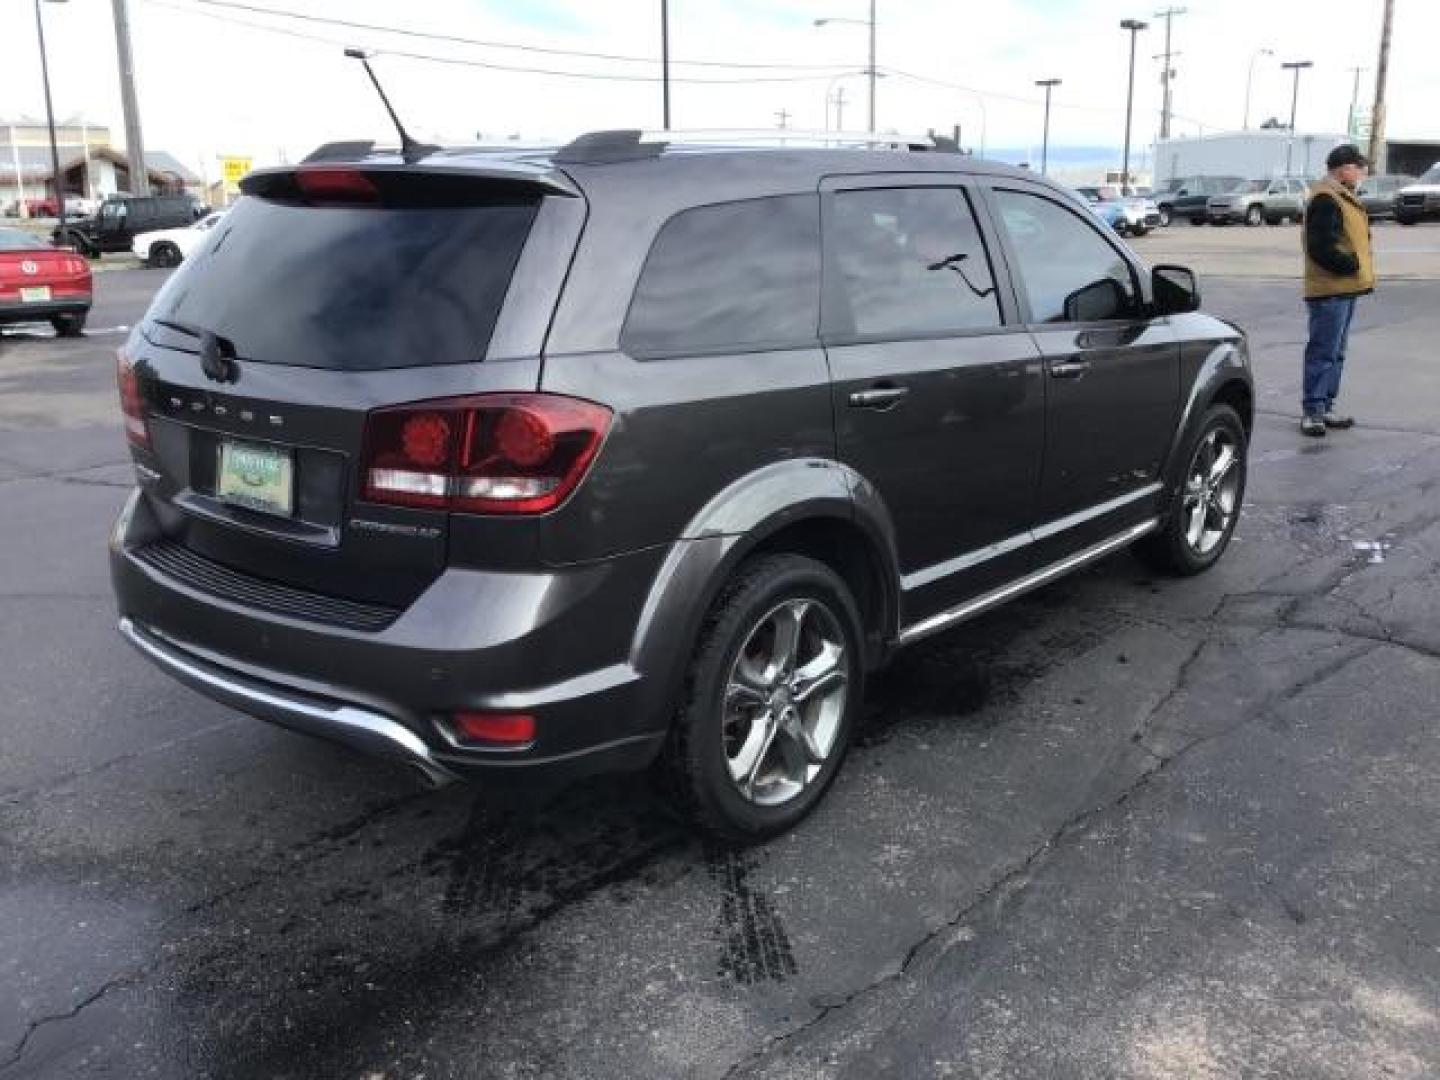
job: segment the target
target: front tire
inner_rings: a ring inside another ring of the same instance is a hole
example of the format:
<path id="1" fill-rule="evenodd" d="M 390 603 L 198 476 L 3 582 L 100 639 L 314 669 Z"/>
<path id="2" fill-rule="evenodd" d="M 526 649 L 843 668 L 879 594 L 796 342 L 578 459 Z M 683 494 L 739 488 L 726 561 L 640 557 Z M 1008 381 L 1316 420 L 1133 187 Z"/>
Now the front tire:
<path id="1" fill-rule="evenodd" d="M 863 693 L 860 614 L 845 582 L 826 565 L 797 555 L 773 555 L 744 564 L 714 602 L 700 636 L 662 762 L 674 801 L 697 828 L 727 841 L 754 842 L 790 829 L 814 808 L 837 773 L 846 752 Z"/>
<path id="2" fill-rule="evenodd" d="M 1237 525 L 1246 485 L 1248 440 L 1240 416 L 1227 404 L 1215 404 L 1205 413 L 1196 436 L 1190 442 L 1182 459 L 1187 464 L 1158 530 L 1135 544 L 1135 553 L 1156 570 L 1187 577 L 1207 570 L 1217 562 L 1229 545 Z"/>
<path id="3" fill-rule="evenodd" d="M 1248 208 L 1245 215 L 1245 224 L 1249 227 L 1257 227 L 1263 224 L 1265 220 L 1263 208 L 1257 204 Z"/>
<path id="4" fill-rule="evenodd" d="M 1171 225 L 1172 217 L 1171 208 L 1162 205 L 1159 209 L 1160 221 L 1160 226 L 1167 228 Z"/>

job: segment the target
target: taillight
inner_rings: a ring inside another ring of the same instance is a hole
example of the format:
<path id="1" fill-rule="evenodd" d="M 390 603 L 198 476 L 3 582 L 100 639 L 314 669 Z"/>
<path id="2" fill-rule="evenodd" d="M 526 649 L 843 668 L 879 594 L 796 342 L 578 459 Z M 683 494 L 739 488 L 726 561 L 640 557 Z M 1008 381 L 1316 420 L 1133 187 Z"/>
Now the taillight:
<path id="1" fill-rule="evenodd" d="M 539 514 L 555 509 L 576 488 L 597 453 L 610 424 L 611 410 L 591 402 L 548 394 L 495 394 L 428 402 L 379 410 L 368 415 L 365 438 L 363 496 L 373 502 L 483 514 Z"/>
<path id="2" fill-rule="evenodd" d="M 512 713 L 457 712 L 452 716 L 452 733 L 455 741 L 464 745 L 521 748 L 535 742 L 537 727 L 536 718 L 531 714 Z"/>
<path id="3" fill-rule="evenodd" d="M 144 398 L 134 364 L 122 347 L 117 352 L 117 380 L 127 440 L 134 446 L 148 449 L 150 445 Z"/>

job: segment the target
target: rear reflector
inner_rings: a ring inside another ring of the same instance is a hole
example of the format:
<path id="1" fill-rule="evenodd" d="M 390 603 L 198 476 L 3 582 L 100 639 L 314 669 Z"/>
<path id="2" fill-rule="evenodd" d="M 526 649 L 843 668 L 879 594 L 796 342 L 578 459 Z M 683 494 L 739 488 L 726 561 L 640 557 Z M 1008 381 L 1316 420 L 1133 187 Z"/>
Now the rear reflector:
<path id="1" fill-rule="evenodd" d="M 483 514 L 538 514 L 553 510 L 577 487 L 597 453 L 611 422 L 611 410 L 591 402 L 548 394 L 491 394 L 428 402 L 374 411 L 367 417 L 363 463 L 363 494 L 369 502 Z"/>
<path id="2" fill-rule="evenodd" d="M 537 727 L 535 717 L 529 714 L 501 713 L 459 712 L 453 715 L 453 730 L 457 741 L 467 744 L 517 747 L 534 742 Z"/>
<path id="3" fill-rule="evenodd" d="M 117 352 L 117 380 L 127 440 L 134 446 L 149 449 L 150 443 L 144 398 L 136 368 L 125 350 L 121 348 Z"/>

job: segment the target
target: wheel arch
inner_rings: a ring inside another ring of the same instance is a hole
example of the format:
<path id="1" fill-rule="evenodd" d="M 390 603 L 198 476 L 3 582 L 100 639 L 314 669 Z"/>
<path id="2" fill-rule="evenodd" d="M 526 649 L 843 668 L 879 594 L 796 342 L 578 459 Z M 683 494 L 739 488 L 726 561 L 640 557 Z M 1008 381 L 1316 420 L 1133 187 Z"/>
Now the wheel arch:
<path id="1" fill-rule="evenodd" d="M 834 462 L 808 461 L 772 465 L 733 484 L 703 508 L 668 553 L 651 586 L 632 637 L 629 662 L 653 686 L 645 706 L 664 716 L 683 685 L 684 674 L 706 616 L 723 588 L 744 562 L 758 555 L 785 553 L 804 555 L 828 566 L 847 584 L 861 613 L 865 664 L 869 669 L 883 661 L 898 623 L 899 578 L 892 531 L 883 512 L 863 495 L 869 488 L 855 472 Z"/>

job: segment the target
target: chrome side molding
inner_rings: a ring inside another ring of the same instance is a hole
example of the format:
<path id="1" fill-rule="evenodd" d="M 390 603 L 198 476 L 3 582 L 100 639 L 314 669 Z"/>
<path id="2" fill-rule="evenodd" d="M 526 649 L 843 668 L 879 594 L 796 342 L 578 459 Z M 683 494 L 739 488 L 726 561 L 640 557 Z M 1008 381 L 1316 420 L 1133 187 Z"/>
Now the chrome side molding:
<path id="1" fill-rule="evenodd" d="M 948 610 L 929 617 L 902 630 L 898 638 L 899 645 L 907 645 L 988 611 L 1018 596 L 1047 584 L 1089 563 L 1100 559 L 1126 546 L 1159 527 L 1161 520 L 1157 517 L 1084 549 L 1068 557 Z"/>

